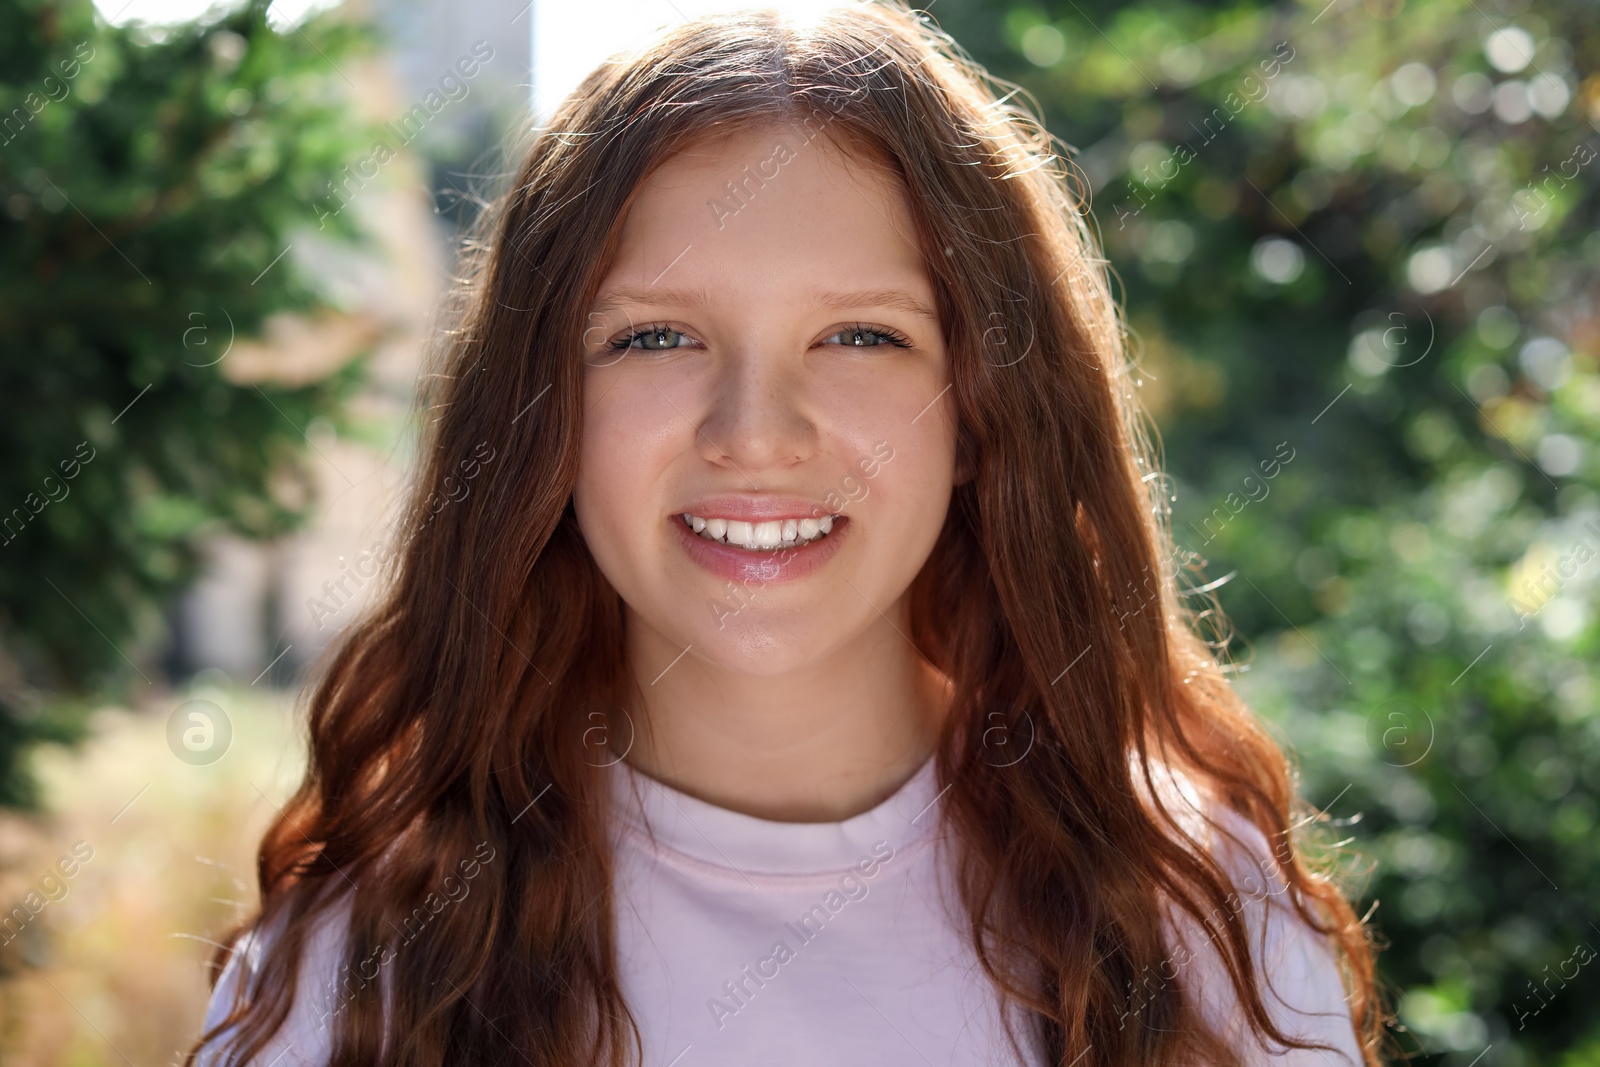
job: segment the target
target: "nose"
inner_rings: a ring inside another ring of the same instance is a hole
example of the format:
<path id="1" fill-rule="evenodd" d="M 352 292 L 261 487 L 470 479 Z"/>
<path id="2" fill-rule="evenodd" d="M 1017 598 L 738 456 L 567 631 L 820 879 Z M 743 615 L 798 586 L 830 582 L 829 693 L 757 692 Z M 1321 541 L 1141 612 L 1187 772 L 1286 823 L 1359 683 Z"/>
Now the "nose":
<path id="1" fill-rule="evenodd" d="M 806 461 L 818 448 L 818 428 L 811 417 L 803 359 L 783 359 L 767 344 L 748 344 L 728 352 L 720 362 L 718 373 L 708 378 L 708 395 L 697 435 L 697 448 L 706 462 L 729 467 L 761 483 L 756 471 L 782 470 Z"/>

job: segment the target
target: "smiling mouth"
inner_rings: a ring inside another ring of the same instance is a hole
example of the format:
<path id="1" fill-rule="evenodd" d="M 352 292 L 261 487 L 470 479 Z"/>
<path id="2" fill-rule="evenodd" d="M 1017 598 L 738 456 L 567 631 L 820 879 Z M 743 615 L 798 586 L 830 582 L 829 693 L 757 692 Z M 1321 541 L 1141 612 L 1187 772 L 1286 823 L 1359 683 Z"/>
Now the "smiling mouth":
<path id="1" fill-rule="evenodd" d="M 767 552 L 806 545 L 827 538 L 840 515 L 827 515 L 820 518 L 794 518 L 756 522 L 703 517 L 684 512 L 680 517 L 686 526 L 702 539 L 753 552 Z"/>

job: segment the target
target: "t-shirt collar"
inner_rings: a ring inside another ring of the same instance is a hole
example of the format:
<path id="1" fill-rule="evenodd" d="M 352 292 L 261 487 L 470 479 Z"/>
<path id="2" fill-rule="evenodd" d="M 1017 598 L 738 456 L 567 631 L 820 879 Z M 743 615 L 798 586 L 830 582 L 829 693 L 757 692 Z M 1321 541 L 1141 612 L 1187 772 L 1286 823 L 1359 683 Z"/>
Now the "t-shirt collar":
<path id="1" fill-rule="evenodd" d="M 926 835 L 937 825 L 943 792 L 938 789 L 934 757 L 930 756 L 905 784 L 875 807 L 845 820 L 829 822 L 787 822 L 766 819 L 730 810 L 688 795 L 638 771 L 621 760 L 609 768 L 617 814 L 636 832 L 653 835 L 656 846 L 682 853 L 702 863 L 746 873 L 807 874 L 840 871 L 853 866 L 872 853 L 874 845 L 885 841 L 897 851 Z"/>

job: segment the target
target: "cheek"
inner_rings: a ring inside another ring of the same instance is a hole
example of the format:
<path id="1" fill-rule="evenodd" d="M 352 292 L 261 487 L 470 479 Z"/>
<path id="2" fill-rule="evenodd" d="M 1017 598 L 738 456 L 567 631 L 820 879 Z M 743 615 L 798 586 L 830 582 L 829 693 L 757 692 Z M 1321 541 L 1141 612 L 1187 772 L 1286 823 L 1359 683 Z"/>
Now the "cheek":
<path id="1" fill-rule="evenodd" d="M 901 426 L 900 441 L 881 433 L 876 440 L 887 440 L 895 449 L 892 460 L 882 464 L 876 477 L 864 480 L 877 500 L 873 515 L 877 523 L 894 532 L 889 548 L 916 572 L 937 539 L 949 506 L 954 474 L 954 440 L 935 419 L 940 410 L 937 405 L 914 426 Z"/>
<path id="2" fill-rule="evenodd" d="M 595 559 L 609 572 L 626 558 L 626 547 L 648 527 L 648 510 L 659 503 L 654 489 L 674 452 L 681 449 L 673 437 L 683 422 L 660 391 L 605 369 L 591 372 L 585 383 L 585 404 L 578 473 L 574 488 L 574 507 L 581 529 Z"/>
<path id="3" fill-rule="evenodd" d="M 845 514 L 857 514 L 882 534 L 871 539 L 885 566 L 897 574 L 903 569 L 914 575 L 937 539 L 949 504 L 955 470 L 955 437 L 952 405 L 948 392 L 936 400 L 942 385 L 915 375 L 886 387 L 857 389 L 836 398 L 837 428 L 846 445 L 834 447 L 846 471 L 839 483 L 830 486 L 846 504 Z"/>
<path id="4" fill-rule="evenodd" d="M 879 494 L 896 497 L 896 508 L 942 512 L 954 473 L 955 436 L 952 400 L 939 379 L 926 367 L 877 378 L 834 382 L 817 399 L 835 439 L 847 444 L 833 447 L 846 472 L 842 482 L 831 486 L 842 499 L 853 501 Z"/>

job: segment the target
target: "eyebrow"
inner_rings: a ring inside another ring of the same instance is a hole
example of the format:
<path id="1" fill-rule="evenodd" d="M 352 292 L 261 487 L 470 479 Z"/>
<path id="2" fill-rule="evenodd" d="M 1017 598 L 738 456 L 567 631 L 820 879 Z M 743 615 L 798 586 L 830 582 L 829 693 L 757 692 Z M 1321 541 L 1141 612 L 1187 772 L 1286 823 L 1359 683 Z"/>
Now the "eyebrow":
<path id="1" fill-rule="evenodd" d="M 815 306 L 830 310 L 845 310 L 855 308 L 885 308 L 903 311 L 937 323 L 938 318 L 934 311 L 906 290 L 889 288 L 868 289 L 813 293 L 811 298 Z M 651 306 L 668 306 L 704 309 L 712 304 L 708 290 L 703 287 L 687 288 L 647 287 L 621 287 L 610 290 L 595 305 L 593 311 L 598 312 L 629 303 Z"/>

